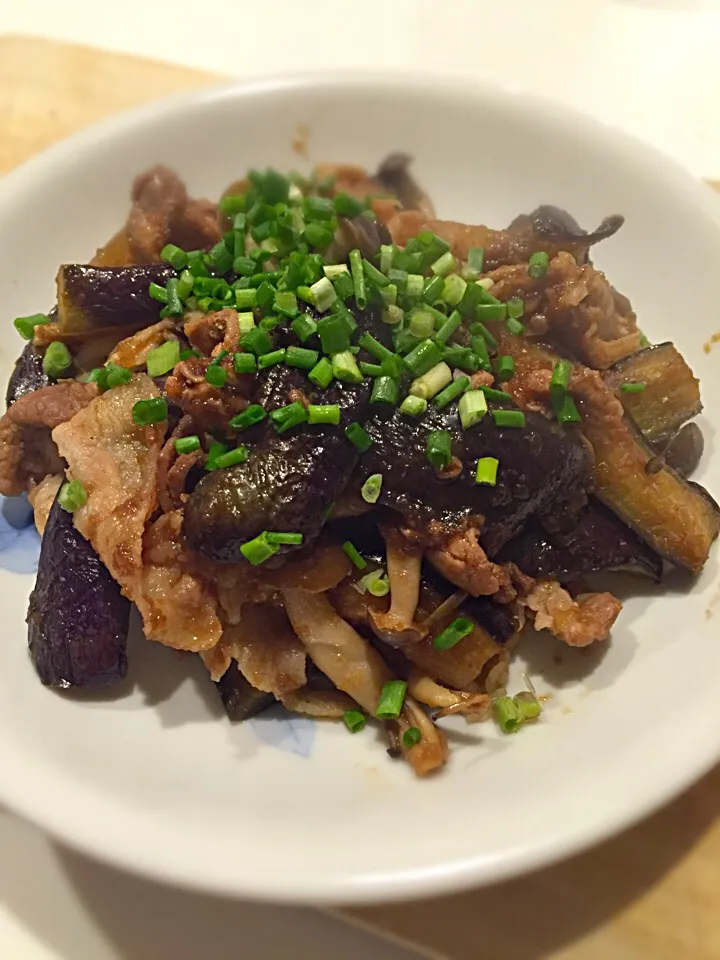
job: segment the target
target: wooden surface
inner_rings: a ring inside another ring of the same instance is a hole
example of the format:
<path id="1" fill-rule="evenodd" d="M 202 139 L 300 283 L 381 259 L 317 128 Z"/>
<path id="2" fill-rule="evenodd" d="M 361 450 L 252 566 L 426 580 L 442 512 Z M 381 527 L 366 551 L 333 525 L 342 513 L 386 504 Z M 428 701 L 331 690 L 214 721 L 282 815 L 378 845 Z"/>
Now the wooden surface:
<path id="1" fill-rule="evenodd" d="M 720 771 L 719 767 L 678 801 L 638 827 L 580 857 L 534 875 L 495 888 L 428 903 L 348 911 L 346 915 L 408 939 L 451 960 L 503 960 L 507 958 L 569 960 L 720 960 Z M 206 84 L 215 78 L 200 72 L 47 41 L 0 37 L 0 174 L 50 143 L 100 118 L 165 93 Z M 567 802 L 568 817 L 572 816 L 572 804 Z"/>

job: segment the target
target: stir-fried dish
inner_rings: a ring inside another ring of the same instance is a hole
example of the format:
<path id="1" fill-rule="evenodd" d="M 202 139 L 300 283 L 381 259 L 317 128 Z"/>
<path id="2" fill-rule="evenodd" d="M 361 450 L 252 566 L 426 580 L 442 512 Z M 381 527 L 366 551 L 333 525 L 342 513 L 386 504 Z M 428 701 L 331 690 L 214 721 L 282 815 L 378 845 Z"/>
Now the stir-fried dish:
<path id="1" fill-rule="evenodd" d="M 578 647 L 607 640 L 622 603 L 588 584 L 589 575 L 611 568 L 659 580 L 667 563 L 698 574 L 719 531 L 720 511 L 705 489 L 687 479 L 702 454 L 702 434 L 690 420 L 701 411 L 698 382 L 673 343 L 648 344 L 629 302 L 590 261 L 591 246 L 614 235 L 624 221 L 613 215 L 588 234 L 565 212 L 546 205 L 500 229 L 441 220 L 411 174 L 407 156 L 389 157 L 373 175 L 358 167 L 324 165 L 306 176 L 253 171 L 230 186 L 217 204 L 191 198 L 175 173 L 159 166 L 135 179 L 127 223 L 86 265 L 62 264 L 57 277 L 57 305 L 48 313 L 18 318 L 14 325 L 27 342 L 10 381 L 0 432 L 0 493 L 29 496 L 44 540 L 28 614 L 30 655 L 42 683 L 60 688 L 118 684 L 127 671 L 126 640 L 131 605 L 138 609 L 147 639 L 200 656 L 230 718 L 241 721 L 279 702 L 292 712 L 341 721 L 355 734 L 370 720 L 383 726 L 391 756 L 404 756 L 419 775 L 443 766 L 448 753 L 442 720 L 455 713 L 476 722 L 493 716 L 506 733 L 536 719 L 542 708 L 532 689 L 508 694 L 508 664 L 521 632 L 548 630 L 562 644 Z"/>

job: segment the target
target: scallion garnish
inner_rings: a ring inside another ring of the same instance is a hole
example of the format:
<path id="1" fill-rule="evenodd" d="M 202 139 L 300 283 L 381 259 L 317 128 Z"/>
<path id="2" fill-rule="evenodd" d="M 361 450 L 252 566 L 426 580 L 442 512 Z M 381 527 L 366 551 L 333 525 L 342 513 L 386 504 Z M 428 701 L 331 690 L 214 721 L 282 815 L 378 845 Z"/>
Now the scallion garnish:
<path id="1" fill-rule="evenodd" d="M 406 415 L 415 417 L 424 414 L 427 409 L 427 400 L 418 396 L 410 395 L 404 399 L 399 408 L 401 413 Z"/>
<path id="2" fill-rule="evenodd" d="M 315 320 L 306 314 L 302 314 L 294 319 L 291 325 L 292 330 L 301 342 L 308 340 L 317 330 L 317 324 Z"/>
<path id="3" fill-rule="evenodd" d="M 322 357 L 312 370 L 308 374 L 308 379 L 322 389 L 327 388 L 334 378 L 333 370 L 331 361 L 326 357 Z"/>
<path id="4" fill-rule="evenodd" d="M 532 722 L 538 719 L 541 714 L 541 705 L 537 698 L 530 690 L 523 691 L 513 697 L 513 701 L 517 709 L 521 722 Z"/>
<path id="5" fill-rule="evenodd" d="M 470 325 L 470 330 L 472 334 L 482 336 L 489 348 L 495 351 L 498 347 L 498 342 L 494 335 L 487 329 L 483 323 L 478 321 Z"/>
<path id="6" fill-rule="evenodd" d="M 460 399 L 458 406 L 458 411 L 463 429 L 468 429 L 481 421 L 487 412 L 487 401 L 484 393 L 480 390 L 467 390 Z"/>
<path id="7" fill-rule="evenodd" d="M 355 709 L 346 711 L 343 715 L 343 721 L 350 733 L 354 734 L 360 732 L 366 725 L 366 718 L 362 711 Z"/>
<path id="8" fill-rule="evenodd" d="M 350 442 L 361 452 L 367 451 L 372 444 L 372 438 L 361 424 L 353 421 L 345 430 L 345 435 Z"/>
<path id="9" fill-rule="evenodd" d="M 455 269 L 456 261 L 450 250 L 446 250 L 438 259 L 430 265 L 430 269 L 435 276 L 446 277 Z"/>
<path id="10" fill-rule="evenodd" d="M 248 311 L 253 309 L 256 305 L 256 288 L 236 288 L 235 293 L 236 308 L 240 311 Z"/>
<path id="11" fill-rule="evenodd" d="M 300 369 L 311 370 L 318 361 L 319 357 L 318 351 L 294 346 L 291 346 L 286 349 L 285 363 L 289 366 L 295 367 Z"/>
<path id="12" fill-rule="evenodd" d="M 236 352 L 233 357 L 234 368 L 237 373 L 243 374 L 254 373 L 257 368 L 257 361 L 255 356 L 251 353 Z"/>
<path id="13" fill-rule="evenodd" d="M 512 402 L 512 398 L 508 394 L 503 391 L 482 385 L 480 388 L 486 399 L 494 403 L 505 404 L 509 404 Z"/>
<path id="14" fill-rule="evenodd" d="M 433 314 L 428 311 L 421 308 L 414 308 L 409 315 L 409 321 L 407 328 L 413 335 L 421 339 L 427 339 L 432 335 L 435 328 L 435 324 Z"/>
<path id="15" fill-rule="evenodd" d="M 179 455 L 191 453 L 199 449 L 201 445 L 199 437 L 196 434 L 191 436 L 176 438 L 174 442 L 175 450 Z"/>
<path id="16" fill-rule="evenodd" d="M 237 431 L 243 431 L 264 420 L 267 414 L 264 408 L 258 404 L 251 404 L 247 409 L 233 417 L 230 421 L 230 426 Z"/>
<path id="17" fill-rule="evenodd" d="M 455 310 L 441 325 L 434 338 L 437 343 L 445 344 L 462 323 L 462 317 L 459 311 Z"/>
<path id="18" fill-rule="evenodd" d="M 577 423 L 581 422 L 581 417 L 576 405 L 571 395 L 566 393 L 557 398 L 552 398 L 552 404 L 555 415 L 559 423 L 565 424 L 570 423 Z"/>
<path id="19" fill-rule="evenodd" d="M 258 368 L 263 369 L 281 363 L 285 360 L 286 352 L 285 348 L 281 348 L 259 356 L 257 360 Z"/>
<path id="20" fill-rule="evenodd" d="M 359 309 L 364 310 L 367 305 L 367 299 L 365 281 L 365 275 L 363 267 L 362 256 L 360 250 L 356 248 L 349 253 L 350 270 L 353 283 L 353 290 L 356 304 Z"/>
<path id="21" fill-rule="evenodd" d="M 529 276 L 535 279 L 541 278 L 547 274 L 549 261 L 549 257 L 546 252 L 538 251 L 531 255 L 528 262 L 528 272 Z"/>
<path id="22" fill-rule="evenodd" d="M 39 313 L 31 316 L 15 318 L 14 322 L 14 326 L 23 339 L 32 340 L 34 333 L 34 327 L 41 325 L 45 325 L 51 322 L 51 318 L 45 314 Z"/>
<path id="23" fill-rule="evenodd" d="M 414 377 L 418 378 L 422 376 L 435 366 L 442 361 L 443 357 L 438 347 L 430 339 L 426 339 L 416 346 L 404 359 L 406 365 Z"/>
<path id="24" fill-rule="evenodd" d="M 365 502 L 375 504 L 379 498 L 382 486 L 382 474 L 373 474 L 362 484 L 361 493 L 362 497 Z"/>
<path id="25" fill-rule="evenodd" d="M 508 317 L 512 319 L 518 319 L 523 315 L 525 307 L 523 299 L 516 297 L 511 297 L 506 301 L 507 313 Z"/>
<path id="26" fill-rule="evenodd" d="M 88 498 L 88 494 L 83 484 L 78 481 L 63 482 L 58 494 L 58 502 L 61 508 L 68 512 L 72 513 L 84 506 Z"/>
<path id="27" fill-rule="evenodd" d="M 363 381 L 363 376 L 358 366 L 354 356 L 350 350 L 345 350 L 332 356 L 332 373 L 335 378 L 342 381 L 352 383 L 359 383 Z"/>
<path id="28" fill-rule="evenodd" d="M 463 375 L 457 378 L 438 394 L 436 396 L 433 401 L 434 405 L 439 409 L 443 409 L 467 390 L 470 385 L 470 381 L 468 377 Z"/>
<path id="29" fill-rule="evenodd" d="M 211 363 L 206 370 L 205 377 L 206 381 L 211 385 L 217 388 L 221 388 L 225 386 L 227 379 L 227 371 L 222 367 L 216 364 Z"/>
<path id="30" fill-rule="evenodd" d="M 506 427 L 521 428 L 526 425 L 526 419 L 523 411 L 515 410 L 493 410 L 492 414 L 495 424 L 500 427 Z"/>
<path id="31" fill-rule="evenodd" d="M 303 534 L 296 532 L 276 532 L 266 531 L 266 541 L 272 545 L 301 545 L 303 541 Z"/>
<path id="32" fill-rule="evenodd" d="M 145 400 L 140 400 L 135 403 L 132 409 L 132 417 L 135 424 L 142 427 L 162 422 L 167 419 L 168 413 L 167 401 L 161 397 L 156 397 Z"/>
<path id="33" fill-rule="evenodd" d="M 388 286 L 390 282 L 386 276 L 371 263 L 367 260 L 363 258 L 361 261 L 363 271 L 367 280 L 374 284 L 375 286 L 380 288 Z"/>
<path id="34" fill-rule="evenodd" d="M 358 345 L 369 352 L 373 356 L 382 362 L 385 359 L 394 356 L 393 352 L 368 333 L 362 335 L 358 341 Z"/>
<path id="35" fill-rule="evenodd" d="M 362 556 L 351 541 L 345 541 L 342 545 L 343 550 L 356 568 L 363 571 L 367 566 L 367 561 Z"/>
<path id="36" fill-rule="evenodd" d="M 508 355 L 503 355 L 497 358 L 497 379 L 500 381 L 508 381 L 513 377 L 515 370 L 515 366 L 513 357 Z"/>
<path id="37" fill-rule="evenodd" d="M 452 648 L 466 636 L 471 633 L 474 628 L 473 621 L 464 617 L 460 617 L 455 619 L 452 623 L 434 638 L 432 642 L 436 650 L 445 651 Z"/>
<path id="38" fill-rule="evenodd" d="M 479 274 L 483 273 L 484 259 L 484 248 L 480 247 L 478 248 L 471 248 L 468 250 L 467 261 L 468 266 Z"/>
<path id="39" fill-rule="evenodd" d="M 449 431 L 441 430 L 430 432 L 427 437 L 426 454 L 428 460 L 436 470 L 441 470 L 447 467 L 451 459 L 451 436 Z"/>
<path id="40" fill-rule="evenodd" d="M 265 331 L 255 327 L 244 334 L 239 341 L 244 350 L 253 353 L 257 358 L 268 353 L 272 350 L 273 343 L 269 334 Z"/>
<path id="41" fill-rule="evenodd" d="M 402 738 L 403 745 L 406 749 L 410 749 L 419 743 L 422 738 L 421 730 L 417 727 L 414 726 L 407 729 L 403 735 L 403 740 Z"/>
<path id="42" fill-rule="evenodd" d="M 523 722 L 518 707 L 512 698 L 508 696 L 504 696 L 495 699 L 493 702 L 493 708 L 496 720 L 503 733 L 509 734 L 517 732 Z"/>
<path id="43" fill-rule="evenodd" d="M 298 401 L 295 401 L 271 412 L 269 416 L 277 433 L 283 433 L 290 429 L 303 423 L 308 419 L 308 414 L 303 404 Z"/>
<path id="44" fill-rule="evenodd" d="M 441 361 L 420 377 L 414 380 L 410 386 L 409 393 L 413 396 L 422 399 L 426 401 L 432 398 L 452 382 L 452 371 L 446 362 Z"/>
<path id="45" fill-rule="evenodd" d="M 263 532 L 252 540 L 247 542 L 240 547 L 241 554 L 254 566 L 259 565 L 271 558 L 279 550 L 279 546 L 269 543 L 267 539 L 267 534 Z"/>
<path id="46" fill-rule="evenodd" d="M 370 403 L 379 403 L 397 405 L 399 394 L 399 388 L 397 380 L 390 376 L 378 376 L 374 380 L 370 398 Z"/>
<path id="47" fill-rule="evenodd" d="M 56 379 L 62 376 L 72 365 L 72 357 L 66 345 L 60 341 L 53 341 L 47 347 L 43 358 L 42 365 L 43 370 L 46 375 L 51 378 Z"/>
<path id="48" fill-rule="evenodd" d="M 511 318 L 509 318 L 506 325 L 509 332 L 513 335 L 517 336 L 521 336 L 525 331 L 525 326 L 518 320 Z"/>
<path id="49" fill-rule="evenodd" d="M 147 372 L 150 377 L 156 377 L 164 375 L 174 368 L 180 361 L 180 343 L 176 340 L 168 340 L 163 344 L 149 352 L 146 359 Z"/>
<path id="50" fill-rule="evenodd" d="M 475 312 L 478 322 L 499 321 L 503 321 L 506 317 L 506 305 L 500 302 L 496 304 L 490 303 L 481 303 L 476 306 Z"/>
<path id="51" fill-rule="evenodd" d="M 403 706 L 407 689 L 407 682 L 398 680 L 393 680 L 385 683 L 381 690 L 376 710 L 376 716 L 382 720 L 391 720 L 396 719 L 400 716 Z"/>
<path id="52" fill-rule="evenodd" d="M 227 468 L 245 462 L 249 456 L 249 452 L 247 448 L 243 446 L 239 446 L 234 449 L 221 454 L 214 458 L 214 464 L 216 468 Z"/>
<path id="53" fill-rule="evenodd" d="M 308 416 L 308 422 L 311 424 L 323 424 L 338 425 L 340 422 L 341 412 L 338 404 L 329 404 L 323 405 L 309 404 L 307 408 Z"/>
<path id="54" fill-rule="evenodd" d="M 490 457 L 485 457 L 478 460 L 475 477 L 475 482 L 482 485 L 495 486 L 497 482 L 497 474 L 499 462 L 496 458 Z"/>
<path id="55" fill-rule="evenodd" d="M 467 284 L 465 280 L 457 274 L 450 274 L 445 280 L 442 295 L 444 301 L 452 306 L 457 306 L 463 298 L 466 292 Z"/>
<path id="56" fill-rule="evenodd" d="M 321 318 L 317 325 L 317 331 L 320 337 L 323 353 L 330 355 L 347 351 L 350 346 L 350 334 L 344 318 L 335 314 Z"/>
<path id="57" fill-rule="evenodd" d="M 620 385 L 620 392 L 631 394 L 639 393 L 645 390 L 646 384 L 642 382 L 628 382 Z"/>

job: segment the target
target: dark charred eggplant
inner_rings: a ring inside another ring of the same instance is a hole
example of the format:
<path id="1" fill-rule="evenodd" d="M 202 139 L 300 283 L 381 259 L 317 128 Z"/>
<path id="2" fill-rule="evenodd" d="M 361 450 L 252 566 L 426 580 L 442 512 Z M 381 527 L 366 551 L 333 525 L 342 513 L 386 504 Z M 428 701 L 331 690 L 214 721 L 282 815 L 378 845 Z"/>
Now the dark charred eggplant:
<path id="1" fill-rule="evenodd" d="M 74 527 L 72 515 L 61 508 L 56 499 L 51 509 L 43 537 L 36 584 L 30 598 L 27 620 L 30 655 L 42 684 L 63 688 L 111 686 L 123 679 L 127 671 L 126 644 L 131 605 L 90 544 Z"/>
<path id="2" fill-rule="evenodd" d="M 237 664 L 234 660 L 223 676 L 216 684 L 217 689 L 229 719 L 233 721 L 244 721 L 264 711 L 277 702 L 272 694 L 263 692 L 256 689 L 247 681 L 238 668 Z"/>
<path id="3" fill-rule="evenodd" d="M 162 305 L 149 295 L 149 284 L 154 283 L 163 286 L 176 274 L 172 268 L 164 264 L 112 267 L 99 267 L 71 264 L 61 266 L 57 277 L 59 330 L 64 335 L 80 334 L 86 335 L 110 328 L 137 329 L 157 323 Z"/>
<path id="4" fill-rule="evenodd" d="M 699 382 L 684 359 L 672 343 L 664 343 L 640 351 L 619 362 L 604 374 L 605 382 L 613 389 L 627 411 L 639 428 L 647 442 L 657 449 L 662 449 L 677 432 L 682 425 L 702 411 L 699 388 Z M 641 383 L 645 385 L 641 393 L 626 392 L 620 389 L 622 384 Z"/>
<path id="5" fill-rule="evenodd" d="M 25 394 L 50 385 L 52 381 L 43 370 L 43 354 L 29 341 L 16 362 L 8 384 L 6 395 L 6 403 L 8 407 Z"/>
<path id="6" fill-rule="evenodd" d="M 598 501 L 592 500 L 577 517 L 570 532 L 550 532 L 535 519 L 531 520 L 518 535 L 505 546 L 500 554 L 501 561 L 515 563 L 523 573 L 535 578 L 566 578 L 604 570 L 619 570 L 645 575 L 658 582 L 662 574 L 662 560 L 639 537 Z"/>
<path id="7" fill-rule="evenodd" d="M 370 474 L 379 473 L 384 477 L 379 502 L 402 513 L 410 523 L 421 524 L 436 520 L 453 528 L 474 517 L 483 517 L 479 540 L 489 556 L 493 556 L 522 526 L 529 516 L 572 494 L 586 478 L 588 465 L 580 440 L 538 414 L 527 413 L 525 428 L 505 428 L 496 426 L 490 414 L 468 432 L 461 429 L 456 409 L 452 407 L 440 411 L 431 405 L 426 415 L 418 420 L 406 417 L 396 409 L 387 420 L 377 416 L 364 424 L 374 443 L 361 459 L 355 482 L 360 486 Z M 426 457 L 428 433 L 437 430 L 449 431 L 452 438 L 452 453 L 462 464 L 462 472 L 453 479 L 441 479 Z M 474 467 L 480 457 L 496 457 L 502 465 L 496 487 L 483 486 L 475 482 Z"/>

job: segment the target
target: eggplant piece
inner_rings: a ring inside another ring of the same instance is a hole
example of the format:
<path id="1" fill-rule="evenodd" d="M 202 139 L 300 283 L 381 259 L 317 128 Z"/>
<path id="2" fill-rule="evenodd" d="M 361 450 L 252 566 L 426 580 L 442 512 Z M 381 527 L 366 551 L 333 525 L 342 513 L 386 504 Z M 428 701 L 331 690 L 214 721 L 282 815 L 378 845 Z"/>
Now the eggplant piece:
<path id="1" fill-rule="evenodd" d="M 25 346 L 16 362 L 7 386 L 6 397 L 6 403 L 8 407 L 21 397 L 43 387 L 49 386 L 53 382 L 43 370 L 43 355 L 30 341 Z"/>
<path id="2" fill-rule="evenodd" d="M 374 177 L 380 185 L 397 198 L 404 209 L 418 210 L 429 217 L 435 217 L 435 210 L 432 202 L 425 191 L 417 184 L 410 171 L 413 160 L 411 155 L 400 152 L 389 155 L 380 165 Z"/>
<path id="3" fill-rule="evenodd" d="M 165 263 L 132 266 L 102 267 L 73 264 L 61 266 L 57 278 L 58 304 L 58 326 L 62 335 L 88 335 L 109 328 L 138 329 L 158 322 L 162 304 L 150 297 L 149 284 L 154 283 L 164 286 L 177 272 Z"/>
<path id="4" fill-rule="evenodd" d="M 264 711 L 277 702 L 272 694 L 260 691 L 253 687 L 245 678 L 239 669 L 237 664 L 234 660 L 221 679 L 215 684 L 228 718 L 232 721 L 242 722 Z"/>
<path id="5" fill-rule="evenodd" d="M 367 400 L 369 387 L 366 383 L 355 386 L 336 382 L 317 398 L 313 392 L 309 399 L 328 404 L 338 403 L 341 409 L 341 426 L 302 425 L 279 435 L 272 426 L 262 425 L 263 434 L 247 462 L 225 470 L 216 470 L 203 477 L 190 496 L 184 513 L 183 532 L 190 546 L 219 562 L 237 562 L 241 545 L 264 531 L 293 532 L 302 534 L 305 547 L 318 536 L 334 500 L 344 491 L 360 455 L 344 434 L 344 427 L 361 417 Z M 299 372 L 283 365 L 272 378 L 272 386 L 263 393 L 276 398 L 265 406 L 270 409 L 286 404 L 288 389 L 296 386 Z M 300 376 L 306 389 L 309 383 Z"/>
<path id="6" fill-rule="evenodd" d="M 657 457 L 647 445 L 634 421 L 627 415 L 619 417 L 612 411 L 613 395 L 604 391 L 599 376 L 597 381 L 590 380 L 592 400 L 578 398 L 582 432 L 593 448 L 594 456 L 593 478 L 595 495 L 632 528 L 661 557 L 696 574 L 702 569 L 720 529 L 720 509 L 708 492 L 698 485 L 686 481 Z M 516 374 L 509 383 L 513 395 L 522 396 L 529 375 L 541 370 L 551 371 L 559 358 L 551 347 L 499 331 L 499 351 L 514 357 Z"/>
<path id="7" fill-rule="evenodd" d="M 501 562 L 514 562 L 523 573 L 535 578 L 566 578 L 606 570 L 625 571 L 647 576 L 657 582 L 662 577 L 662 560 L 639 537 L 598 501 L 592 499 L 577 517 L 572 529 L 567 532 L 551 532 L 533 518 L 518 535 L 505 546 L 500 554 Z"/>
<path id="8" fill-rule="evenodd" d="M 79 687 L 105 687 L 119 683 L 127 674 L 126 645 L 131 604 L 120 592 L 120 588 L 89 543 L 75 528 L 71 514 L 64 510 L 55 499 L 44 532 L 35 587 L 31 595 L 27 614 L 29 651 L 38 676 L 43 684 L 60 688 Z"/>
<path id="9" fill-rule="evenodd" d="M 374 416 L 364 426 L 374 442 L 363 456 L 354 483 L 360 487 L 370 474 L 381 473 L 383 480 L 379 503 L 401 512 L 409 523 L 422 525 L 432 521 L 439 521 L 451 528 L 481 517 L 480 543 L 491 558 L 522 526 L 528 518 L 539 510 L 547 510 L 555 501 L 569 497 L 580 488 L 588 475 L 589 466 L 585 451 L 578 437 L 535 413 L 527 413 L 525 427 L 497 427 L 489 414 L 471 430 L 462 431 L 455 407 L 449 407 L 441 411 L 432 405 L 421 419 L 408 418 L 395 409 L 389 418 Z M 462 472 L 454 479 L 440 479 L 426 455 L 428 433 L 444 429 L 451 434 L 453 455 L 462 462 Z M 495 487 L 475 483 L 475 465 L 480 457 L 496 457 L 502 464 Z"/>
<path id="10" fill-rule="evenodd" d="M 649 444 L 661 451 L 674 436 L 683 424 L 699 414 L 702 409 L 698 380 L 684 359 L 672 343 L 668 342 L 641 350 L 616 364 L 604 374 L 604 380 L 615 392 Z M 619 389 L 623 383 L 645 383 L 645 389 L 639 393 L 627 393 Z"/>

